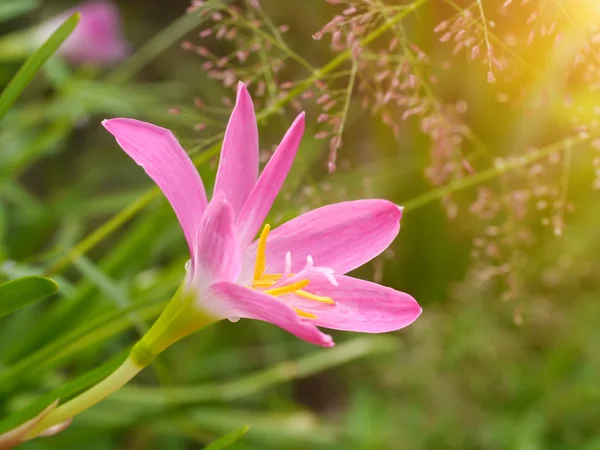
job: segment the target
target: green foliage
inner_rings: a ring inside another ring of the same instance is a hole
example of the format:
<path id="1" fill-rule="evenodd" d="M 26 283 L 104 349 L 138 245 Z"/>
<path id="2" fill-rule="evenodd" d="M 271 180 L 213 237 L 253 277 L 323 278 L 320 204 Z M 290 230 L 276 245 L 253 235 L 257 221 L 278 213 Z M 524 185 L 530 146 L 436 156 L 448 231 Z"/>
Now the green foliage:
<path id="1" fill-rule="evenodd" d="M 28 304 L 45 298 L 57 292 L 58 286 L 55 281 L 48 278 L 36 276 L 29 276 L 5 282 L 0 284 L 0 317 L 4 316 Z"/>
<path id="2" fill-rule="evenodd" d="M 7 21 L 24 14 L 38 7 L 40 2 L 37 0 L 4 0 L 0 6 L 0 22 Z"/>
<path id="3" fill-rule="evenodd" d="M 0 120 L 2 119 L 27 86 L 46 62 L 59 48 L 76 27 L 79 20 L 79 14 L 73 14 L 70 18 L 65 21 L 48 39 L 40 48 L 29 57 L 0 95 Z"/>
<path id="4" fill-rule="evenodd" d="M 244 426 L 227 434 L 216 440 L 212 442 L 207 446 L 206 445 L 205 450 L 221 450 L 225 448 L 229 447 L 244 436 L 249 430 L 249 426 Z"/>

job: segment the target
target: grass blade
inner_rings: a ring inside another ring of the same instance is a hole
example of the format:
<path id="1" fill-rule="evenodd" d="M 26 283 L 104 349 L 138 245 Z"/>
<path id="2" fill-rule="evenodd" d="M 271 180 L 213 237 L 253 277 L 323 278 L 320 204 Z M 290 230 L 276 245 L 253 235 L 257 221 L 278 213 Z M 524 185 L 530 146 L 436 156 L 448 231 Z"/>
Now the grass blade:
<path id="1" fill-rule="evenodd" d="M 151 387 L 145 386 L 128 386 L 123 388 L 112 397 L 112 401 L 131 403 L 143 406 L 145 412 L 154 407 L 160 408 L 203 403 L 215 401 L 229 402 L 253 395 L 275 386 L 322 372 L 371 355 L 392 351 L 398 347 L 395 339 L 387 336 L 371 336 L 357 338 L 338 344 L 335 348 L 317 350 L 291 361 L 285 361 L 273 366 L 231 381 L 190 386 Z"/>
<path id="2" fill-rule="evenodd" d="M 247 433 L 249 429 L 249 425 L 246 425 L 229 433 L 219 438 L 211 443 L 205 447 L 205 450 L 221 450 L 226 448 L 232 445 Z"/>
<path id="3" fill-rule="evenodd" d="M 80 15 L 76 12 L 66 20 L 35 53 L 31 55 L 21 67 L 17 73 L 0 96 L 0 120 L 2 119 L 47 60 L 54 54 L 73 31 L 79 22 Z"/>
<path id="4" fill-rule="evenodd" d="M 30 303 L 50 296 L 58 291 L 58 284 L 51 279 L 38 276 L 28 276 L 0 284 L 0 317 L 4 316 Z"/>

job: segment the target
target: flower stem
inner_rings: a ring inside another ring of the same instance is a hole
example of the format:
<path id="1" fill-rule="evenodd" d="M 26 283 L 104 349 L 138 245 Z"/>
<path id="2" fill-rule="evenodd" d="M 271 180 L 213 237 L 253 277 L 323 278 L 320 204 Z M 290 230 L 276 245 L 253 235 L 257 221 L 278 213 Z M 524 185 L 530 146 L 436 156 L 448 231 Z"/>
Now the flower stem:
<path id="1" fill-rule="evenodd" d="M 99 383 L 71 400 L 60 406 L 47 415 L 37 426 L 30 431 L 28 437 L 34 437 L 45 430 L 53 426 L 64 422 L 95 405 L 108 396 L 122 387 L 145 367 L 136 363 L 129 357 L 110 375 Z"/>
<path id="2" fill-rule="evenodd" d="M 219 319 L 205 313 L 198 308 L 195 303 L 196 297 L 195 292 L 185 289 L 185 281 L 151 328 L 134 346 L 126 360 L 110 375 L 97 384 L 53 410 L 28 433 L 27 437 L 31 439 L 51 427 L 61 424 L 95 405 L 122 387 L 153 361 L 155 357 L 176 341 L 194 332 L 215 322 Z"/>
<path id="3" fill-rule="evenodd" d="M 146 366 L 159 354 L 175 342 L 190 334 L 220 320 L 204 312 L 195 305 L 196 294 L 186 288 L 184 282 L 151 328 L 138 342 L 131 351 L 130 358 L 139 365 Z"/>

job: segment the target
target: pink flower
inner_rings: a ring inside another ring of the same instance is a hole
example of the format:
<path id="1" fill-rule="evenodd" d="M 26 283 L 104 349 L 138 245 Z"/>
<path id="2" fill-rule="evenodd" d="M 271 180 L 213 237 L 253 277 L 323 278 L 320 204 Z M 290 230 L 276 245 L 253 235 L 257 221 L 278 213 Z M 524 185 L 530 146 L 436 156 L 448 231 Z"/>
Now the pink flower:
<path id="1" fill-rule="evenodd" d="M 398 233 L 402 210 L 390 201 L 376 199 L 343 202 L 316 209 L 300 216 L 271 231 L 269 225 L 265 225 L 259 239 L 253 242 L 292 164 L 304 130 L 304 113 L 300 114 L 287 132 L 272 158 L 258 178 L 258 132 L 252 101 L 246 87 L 239 83 L 237 101 L 226 130 L 212 200 L 208 202 L 202 181 L 192 162 L 170 131 L 150 124 L 130 119 L 108 119 L 102 123 L 123 149 L 159 186 L 171 204 L 180 222 L 189 247 L 191 258 L 188 266 L 187 285 L 197 292 L 196 307 L 216 318 L 249 318 L 270 322 L 309 342 L 324 346 L 334 346 L 331 337 L 319 331 L 318 327 L 372 333 L 394 331 L 409 325 L 421 314 L 421 308 L 410 295 L 384 286 L 343 275 L 369 261 L 387 248 Z"/>
<path id="2" fill-rule="evenodd" d="M 77 63 L 87 63 L 105 65 L 116 63 L 127 57 L 130 52 L 130 46 L 123 36 L 121 30 L 119 10 L 110 0 L 90 0 L 67 12 L 49 21 L 40 27 L 38 36 L 41 41 L 45 41 L 73 12 L 78 12 L 82 15 L 80 21 L 76 28 L 59 49 L 58 53 L 70 62 Z"/>

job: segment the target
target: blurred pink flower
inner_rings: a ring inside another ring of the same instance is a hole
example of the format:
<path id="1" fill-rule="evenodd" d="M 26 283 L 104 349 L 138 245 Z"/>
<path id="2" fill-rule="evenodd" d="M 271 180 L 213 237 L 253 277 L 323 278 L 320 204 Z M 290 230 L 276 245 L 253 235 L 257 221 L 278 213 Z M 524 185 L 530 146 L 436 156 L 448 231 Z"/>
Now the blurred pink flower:
<path id="1" fill-rule="evenodd" d="M 393 331 L 409 325 L 421 314 L 421 308 L 410 295 L 373 283 L 342 275 L 364 264 L 385 250 L 397 235 L 402 209 L 389 201 L 376 199 L 344 202 L 318 208 L 285 223 L 271 232 L 269 225 L 265 226 L 258 240 L 252 242 L 267 214 L 290 169 L 304 131 L 304 112 L 297 117 L 263 171 L 258 178 L 258 132 L 252 101 L 246 87 L 239 83 L 237 101 L 226 130 L 212 200 L 208 202 L 202 181 L 192 162 L 170 131 L 150 124 L 130 119 L 106 119 L 103 124 L 123 149 L 159 186 L 171 204 L 180 222 L 189 247 L 191 258 L 188 266 L 187 285 L 198 293 L 197 306 L 214 317 L 231 319 L 248 318 L 270 322 L 309 342 L 327 347 L 334 345 L 331 337 L 321 332 L 317 327 L 372 333 Z"/>
<path id="2" fill-rule="evenodd" d="M 81 4 L 73 9 L 50 20 L 40 27 L 38 36 L 39 40 L 44 41 L 74 12 L 79 12 L 81 16 L 80 22 L 58 51 L 58 54 L 73 63 L 86 63 L 102 65 L 109 65 L 120 61 L 127 57 L 130 52 L 130 46 L 123 36 L 121 28 L 119 9 L 109 0 L 91 0 Z"/>

